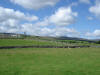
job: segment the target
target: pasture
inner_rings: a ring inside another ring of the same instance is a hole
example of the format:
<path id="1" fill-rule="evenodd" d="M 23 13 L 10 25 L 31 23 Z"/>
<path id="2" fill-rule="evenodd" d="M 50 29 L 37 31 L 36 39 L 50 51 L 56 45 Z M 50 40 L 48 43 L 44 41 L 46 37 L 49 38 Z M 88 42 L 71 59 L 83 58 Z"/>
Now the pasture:
<path id="1" fill-rule="evenodd" d="M 77 48 L 73 49 L 63 48 L 57 48 L 59 49 L 53 48 L 26 48 L 28 49 L 22 48 L 24 49 L 1 49 L 0 52 L 0 75 L 100 75 L 100 48 Z"/>
<path id="2" fill-rule="evenodd" d="M 41 46 L 46 46 L 44 45 L 49 46 L 47 45 L 54 46 L 58 46 L 67 45 L 60 42 L 52 41 L 46 41 L 38 40 L 24 39 L 0 39 L 0 46 L 34 46 L 32 45 Z"/>
<path id="3" fill-rule="evenodd" d="M 56 46 L 54 47 L 59 46 L 100 46 L 100 45 L 95 43 L 91 43 L 80 41 L 75 41 L 77 42 L 73 41 L 68 41 L 70 40 L 63 41 L 59 40 L 61 41 L 57 40 L 52 40 L 52 41 L 37 39 L 39 40 L 35 40 L 31 39 L 33 40 L 29 39 L 0 39 L 0 47 L 5 46 Z M 73 42 L 74 42 L 74 43 L 73 44 Z"/>

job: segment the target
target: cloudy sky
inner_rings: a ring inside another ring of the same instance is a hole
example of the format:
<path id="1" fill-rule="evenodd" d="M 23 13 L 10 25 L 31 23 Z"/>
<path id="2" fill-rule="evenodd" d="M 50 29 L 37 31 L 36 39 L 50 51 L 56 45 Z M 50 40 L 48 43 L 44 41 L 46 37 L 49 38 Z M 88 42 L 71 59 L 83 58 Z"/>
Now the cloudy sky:
<path id="1" fill-rule="evenodd" d="M 93 39 L 99 39 L 100 37 L 100 0 L 0 0 L 0 32 L 15 33 L 21 33 L 26 32 L 27 34 L 41 36 L 62 36 L 77 37 Z"/>

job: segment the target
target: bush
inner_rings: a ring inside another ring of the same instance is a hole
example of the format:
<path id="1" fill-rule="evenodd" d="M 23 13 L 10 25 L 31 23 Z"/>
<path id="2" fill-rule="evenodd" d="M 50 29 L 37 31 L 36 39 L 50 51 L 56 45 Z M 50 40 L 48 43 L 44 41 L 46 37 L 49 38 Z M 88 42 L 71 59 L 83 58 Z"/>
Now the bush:
<path id="1" fill-rule="evenodd" d="M 97 44 L 100 44 L 100 41 L 98 41 Z"/>

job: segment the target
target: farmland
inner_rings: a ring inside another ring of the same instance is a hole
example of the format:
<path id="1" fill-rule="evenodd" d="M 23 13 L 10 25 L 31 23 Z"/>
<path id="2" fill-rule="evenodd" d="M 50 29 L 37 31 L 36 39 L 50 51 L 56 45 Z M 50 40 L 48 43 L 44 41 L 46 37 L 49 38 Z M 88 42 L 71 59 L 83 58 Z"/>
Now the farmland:
<path id="1" fill-rule="evenodd" d="M 94 42 L 91 43 L 87 41 L 67 40 L 61 40 L 53 38 L 43 37 L 29 37 L 25 38 L 13 38 L 0 39 L 0 47 L 13 46 L 41 46 L 39 49 L 38 47 L 34 48 L 18 48 L 4 49 L 0 49 L 0 75 L 100 75 L 100 52 L 99 47 L 97 48 L 93 47 L 95 48 L 89 47 L 91 48 L 57 48 L 57 46 L 89 46 L 100 46 L 100 44 L 97 44 Z M 41 48 L 43 46 L 54 46 L 54 48 Z"/>
<path id="2" fill-rule="evenodd" d="M 0 75 L 100 75 L 100 17 L 100 0 L 0 0 Z"/>
<path id="3" fill-rule="evenodd" d="M 100 75 L 100 49 L 98 48 L 77 48 L 73 49 L 63 48 L 55 49 L 57 48 L 32 48 L 24 49 L 26 48 L 20 49 L 16 48 L 18 49 L 1 49 L 0 52 L 0 75 Z"/>
<path id="4" fill-rule="evenodd" d="M 61 41 L 57 40 L 51 40 L 47 41 L 49 40 L 45 40 L 37 39 L 38 40 L 34 39 L 36 40 L 30 39 L 0 39 L 0 46 L 83 46 L 96 45 L 100 45 L 95 43 L 90 43 L 83 41 L 76 41 L 76 42 L 72 40 L 67 40 L 63 41 L 59 40 Z"/>
<path id="5" fill-rule="evenodd" d="M 53 41 L 49 42 L 51 41 L 46 41 L 34 40 L 24 39 L 26 40 L 20 39 L 0 39 L 0 46 L 28 46 L 37 45 L 41 46 L 42 44 L 42 46 L 47 45 L 56 45 L 56 42 L 51 42 Z M 63 45 L 60 43 L 58 43 L 58 45 Z"/>

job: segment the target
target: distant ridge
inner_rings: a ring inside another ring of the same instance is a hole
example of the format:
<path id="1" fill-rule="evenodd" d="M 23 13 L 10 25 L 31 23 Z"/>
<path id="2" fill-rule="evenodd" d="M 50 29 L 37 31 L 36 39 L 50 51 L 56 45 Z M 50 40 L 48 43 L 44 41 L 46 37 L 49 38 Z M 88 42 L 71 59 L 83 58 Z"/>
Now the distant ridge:
<path id="1" fill-rule="evenodd" d="M 99 41 L 100 41 L 100 39 L 92 39 L 94 40 L 82 38 L 74 37 L 69 37 L 63 36 L 57 37 L 45 36 L 41 36 L 29 35 L 24 34 L 12 33 L 0 33 L 0 38 L 3 34 L 4 37 L 4 35 L 9 36 L 14 35 L 27 36 L 32 38 L 33 36 L 34 40 L 36 38 L 47 40 L 70 40 L 83 41 L 94 42 L 92 43 Z"/>

